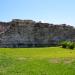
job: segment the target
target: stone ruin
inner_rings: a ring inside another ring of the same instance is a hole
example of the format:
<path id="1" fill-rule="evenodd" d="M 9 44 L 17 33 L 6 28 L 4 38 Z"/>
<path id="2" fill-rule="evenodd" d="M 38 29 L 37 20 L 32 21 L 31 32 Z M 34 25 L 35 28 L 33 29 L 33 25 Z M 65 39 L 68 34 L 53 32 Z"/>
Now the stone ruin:
<path id="1" fill-rule="evenodd" d="M 0 22 L 0 47 L 8 48 L 9 46 L 9 48 L 18 47 L 43 47 L 50 46 L 54 46 L 58 45 L 58 42 L 62 40 L 70 40 L 75 41 L 75 28 L 69 25 L 64 24 L 58 25 L 51 24 L 47 23 L 36 22 L 32 20 L 27 20 L 13 19 L 12 21 L 8 22 Z"/>

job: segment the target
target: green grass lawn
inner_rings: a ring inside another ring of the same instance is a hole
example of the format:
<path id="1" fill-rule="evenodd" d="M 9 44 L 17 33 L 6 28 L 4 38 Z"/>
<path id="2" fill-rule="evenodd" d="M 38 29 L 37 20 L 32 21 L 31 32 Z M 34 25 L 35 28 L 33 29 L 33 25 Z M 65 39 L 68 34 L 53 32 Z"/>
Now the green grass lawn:
<path id="1" fill-rule="evenodd" d="M 48 47 L 44 48 L 0 48 L 0 75 L 75 75 L 75 50 L 65 49 L 64 49 L 60 47 Z"/>
<path id="2" fill-rule="evenodd" d="M 20 57 L 34 58 L 38 59 L 41 58 L 61 58 L 70 57 L 74 58 L 75 56 L 75 50 L 65 49 L 64 49 L 60 47 L 48 47 L 46 48 L 0 48 L 0 55 L 5 55 L 11 57 L 19 58 Z"/>

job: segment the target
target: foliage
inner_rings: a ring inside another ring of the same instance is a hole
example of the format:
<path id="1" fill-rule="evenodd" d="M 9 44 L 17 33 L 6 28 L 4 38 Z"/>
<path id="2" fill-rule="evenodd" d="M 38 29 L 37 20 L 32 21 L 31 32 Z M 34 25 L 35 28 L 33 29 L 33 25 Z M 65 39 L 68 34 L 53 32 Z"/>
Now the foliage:
<path id="1" fill-rule="evenodd" d="M 68 41 L 64 41 L 62 44 L 62 48 L 65 48 L 74 49 L 74 42 Z"/>
<path id="2" fill-rule="evenodd" d="M 69 44 L 69 49 L 74 49 L 74 43 L 73 42 Z"/>
<path id="3" fill-rule="evenodd" d="M 64 41 L 62 44 L 62 48 L 67 48 L 68 43 L 66 42 L 68 41 Z"/>

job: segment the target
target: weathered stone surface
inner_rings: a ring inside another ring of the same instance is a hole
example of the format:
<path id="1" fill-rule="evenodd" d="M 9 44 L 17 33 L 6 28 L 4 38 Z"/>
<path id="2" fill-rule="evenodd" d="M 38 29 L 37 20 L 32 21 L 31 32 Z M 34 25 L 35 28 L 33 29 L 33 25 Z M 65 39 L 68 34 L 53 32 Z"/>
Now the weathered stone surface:
<path id="1" fill-rule="evenodd" d="M 57 44 L 59 40 L 73 40 L 74 42 L 75 36 L 75 28 L 74 28 L 71 26 L 65 24 L 59 25 L 55 25 L 46 23 L 42 23 L 38 22 L 38 23 L 34 21 L 30 20 L 25 20 L 13 19 L 12 21 L 7 23 L 5 22 L 0 22 L 0 47 L 28 47 L 43 46 L 48 46 L 52 45 Z"/>

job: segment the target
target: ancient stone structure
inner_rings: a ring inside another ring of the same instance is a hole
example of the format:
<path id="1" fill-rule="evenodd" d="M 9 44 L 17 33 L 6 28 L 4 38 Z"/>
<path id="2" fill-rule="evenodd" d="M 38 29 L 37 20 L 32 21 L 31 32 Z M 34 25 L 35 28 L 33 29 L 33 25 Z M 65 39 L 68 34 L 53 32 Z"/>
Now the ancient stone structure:
<path id="1" fill-rule="evenodd" d="M 75 37 L 75 28 L 69 25 L 64 24 L 58 25 L 51 24 L 47 23 L 36 22 L 31 20 L 26 20 L 14 19 L 10 22 L 0 22 L 0 47 L 37 47 L 46 46 L 57 45 L 60 40 L 70 40 L 74 41 Z"/>

